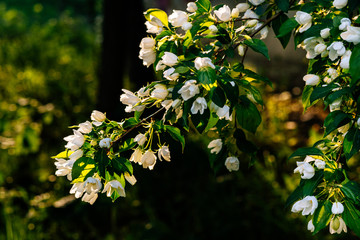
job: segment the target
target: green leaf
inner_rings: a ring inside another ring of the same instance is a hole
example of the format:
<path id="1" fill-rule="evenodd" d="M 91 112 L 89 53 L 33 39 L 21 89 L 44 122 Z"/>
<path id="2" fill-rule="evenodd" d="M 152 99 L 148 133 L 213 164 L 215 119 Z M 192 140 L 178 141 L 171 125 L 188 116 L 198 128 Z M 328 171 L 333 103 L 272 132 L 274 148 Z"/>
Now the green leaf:
<path id="1" fill-rule="evenodd" d="M 68 150 L 66 150 L 62 152 L 61 152 L 55 156 L 50 157 L 54 159 L 56 158 L 60 158 L 65 159 L 69 158 L 69 156 L 74 152 L 72 151 L 71 151 L 67 149 Z"/>
<path id="2" fill-rule="evenodd" d="M 175 73 L 183 74 L 188 72 L 190 69 L 188 67 L 182 66 L 180 66 L 176 68 L 174 72 Z"/>
<path id="3" fill-rule="evenodd" d="M 210 12 L 211 8 L 211 4 L 209 0 L 198 0 L 195 2 L 198 8 L 197 11 L 199 13 Z"/>
<path id="4" fill-rule="evenodd" d="M 107 153 L 105 149 L 100 149 L 102 150 L 97 151 L 94 156 L 95 156 L 95 159 L 94 159 L 100 176 L 104 178 L 105 178 L 106 167 L 107 167 L 110 161 L 109 156 L 108 158 Z"/>
<path id="5" fill-rule="evenodd" d="M 281 14 L 278 18 L 274 19 L 274 20 L 272 23 L 272 27 L 276 36 L 280 35 L 280 27 L 290 18 L 285 14 Z M 291 37 L 291 30 L 289 33 L 283 36 L 277 37 L 281 43 L 284 49 L 285 49 L 289 42 Z"/>
<path id="6" fill-rule="evenodd" d="M 360 219 L 360 212 L 351 202 L 347 201 L 345 201 L 343 205 L 344 205 L 344 212 L 342 213 L 342 217 L 348 227 L 358 236 L 360 236 L 360 223 L 359 225 Z"/>
<path id="7" fill-rule="evenodd" d="M 351 84 L 354 85 L 360 78 L 360 70 L 359 72 L 360 66 L 360 45 L 357 45 L 353 50 L 350 59 L 350 66 L 349 73 L 350 73 L 352 77 L 352 80 Z"/>
<path id="8" fill-rule="evenodd" d="M 279 9 L 285 12 L 287 12 L 289 8 L 290 5 L 289 0 L 275 0 L 276 5 L 280 8 Z"/>
<path id="9" fill-rule="evenodd" d="M 310 101 L 310 98 L 313 91 L 313 87 L 311 86 L 306 85 L 304 88 L 303 92 L 302 93 L 302 103 L 304 108 L 304 112 L 312 105 Z"/>
<path id="10" fill-rule="evenodd" d="M 168 18 L 166 12 L 163 11 L 159 9 L 153 8 L 149 9 L 145 12 L 145 17 L 149 22 L 150 20 L 150 15 L 151 15 L 159 19 L 162 23 L 164 25 L 168 27 Z"/>
<path id="11" fill-rule="evenodd" d="M 261 116 L 255 104 L 254 104 L 248 99 L 244 96 L 240 96 L 241 102 L 235 106 L 236 115 L 236 119 L 239 125 L 246 130 L 247 130 L 255 134 L 256 130 L 262 121 Z"/>
<path id="12" fill-rule="evenodd" d="M 216 80 L 216 73 L 215 69 L 214 69 L 210 67 L 205 67 L 207 68 L 203 68 L 198 71 L 198 78 L 199 82 L 203 84 L 205 88 L 206 88 L 207 85 L 210 91 L 211 86 L 208 85 L 210 85 L 214 84 Z"/>
<path id="13" fill-rule="evenodd" d="M 229 82 L 233 79 L 230 80 L 226 79 L 218 79 L 217 83 L 219 84 L 224 91 L 227 98 L 230 102 L 231 102 L 232 106 L 237 104 L 238 103 L 239 89 L 236 85 L 235 87 Z"/>
<path id="14" fill-rule="evenodd" d="M 290 159 L 296 157 L 305 157 L 309 155 L 322 156 L 324 156 L 323 152 L 319 149 L 314 147 L 303 147 L 305 148 L 300 148 L 295 151 L 289 158 Z"/>
<path id="15" fill-rule="evenodd" d="M 313 195 L 314 191 L 318 185 L 322 182 L 324 174 L 323 171 L 316 171 L 316 172 L 313 178 L 309 179 L 301 179 L 300 184 L 288 198 L 285 204 L 285 208 L 289 207 L 292 204 L 296 201 L 305 197 Z"/>
<path id="16" fill-rule="evenodd" d="M 344 141 L 344 148 L 343 148 L 345 155 L 346 159 L 348 160 L 355 154 L 359 152 L 360 148 L 360 129 L 354 127 L 350 129 L 346 135 Z"/>
<path id="17" fill-rule="evenodd" d="M 138 143 L 134 142 L 133 138 L 128 138 L 130 139 L 126 139 L 120 147 L 118 152 L 120 153 L 128 150 L 136 146 L 136 144 Z"/>
<path id="18" fill-rule="evenodd" d="M 122 126 L 124 129 L 130 128 L 137 125 L 139 122 L 136 118 L 132 117 L 134 118 L 130 118 L 126 119 Z"/>
<path id="19" fill-rule="evenodd" d="M 266 45 L 262 40 L 258 39 L 253 39 L 251 40 L 245 40 L 244 43 L 246 45 L 256 52 L 260 53 L 265 56 L 269 61 L 270 59 L 268 52 L 268 49 Z"/>
<path id="20" fill-rule="evenodd" d="M 326 86 L 322 86 L 316 87 L 314 88 L 310 96 L 310 103 L 314 102 L 314 101 L 327 96 L 330 92 L 331 93 L 334 88 L 338 87 L 339 86 L 334 84 L 330 84 Z"/>
<path id="21" fill-rule="evenodd" d="M 331 133 L 331 132 L 344 125 L 350 122 L 351 118 L 350 118 L 349 114 L 345 113 L 340 110 L 337 110 L 332 112 L 325 118 L 324 123 L 325 130 L 324 137 Z"/>
<path id="22" fill-rule="evenodd" d="M 298 22 L 296 21 L 294 17 L 286 20 L 281 26 L 279 30 L 279 34 L 275 37 L 279 38 L 284 37 L 290 33 L 297 27 L 299 26 Z"/>
<path id="23" fill-rule="evenodd" d="M 199 114 L 192 114 L 191 118 L 192 122 L 196 128 L 200 133 L 203 133 L 205 130 L 208 124 L 209 119 L 210 117 L 210 113 L 209 109 L 205 109 L 203 113 L 204 114 L 197 113 Z"/>
<path id="24" fill-rule="evenodd" d="M 204 131 L 205 132 L 209 131 L 209 130 L 215 126 L 216 126 L 216 125 L 219 120 L 219 119 L 216 113 L 210 113 L 210 117 L 207 125 Z"/>
<path id="25" fill-rule="evenodd" d="M 166 124 L 165 129 L 170 135 L 173 139 L 180 142 L 182 146 L 182 151 L 184 150 L 185 144 L 185 140 L 184 136 L 181 135 L 181 133 L 180 129 L 172 126 L 167 125 Z"/>
<path id="26" fill-rule="evenodd" d="M 211 94 L 212 92 L 211 99 L 215 104 L 221 108 L 224 107 L 224 106 L 226 102 L 226 98 L 224 92 L 220 87 L 215 87 L 217 88 L 212 88 Z"/>
<path id="27" fill-rule="evenodd" d="M 131 174 L 132 176 L 133 172 L 133 167 L 131 163 L 128 159 L 121 157 L 117 157 L 111 160 L 111 165 L 113 166 L 114 170 L 119 176 L 125 172 L 127 172 Z"/>
<path id="28" fill-rule="evenodd" d="M 78 159 L 77 159 L 73 165 L 71 174 L 72 176 L 73 183 L 86 181 L 85 180 L 89 177 L 90 177 L 94 174 L 95 170 L 95 163 L 93 159 L 91 158 L 86 157 L 82 157 Z"/>
<path id="29" fill-rule="evenodd" d="M 332 215 L 332 210 L 331 212 L 332 204 L 329 200 L 324 201 L 326 202 L 320 202 L 317 208 L 314 213 L 313 222 L 313 223 L 315 227 L 313 234 L 315 234 L 327 226 L 330 222 Z"/>
<path id="30" fill-rule="evenodd" d="M 351 200 L 356 204 L 360 204 L 360 186 L 357 182 L 351 181 L 349 181 L 342 185 L 341 189 L 344 194 L 347 198 Z"/>
<path id="31" fill-rule="evenodd" d="M 254 144 L 246 139 L 246 135 L 245 134 L 241 129 L 237 129 L 234 133 L 234 135 L 233 135 L 236 140 L 236 144 L 239 149 L 240 150 L 245 153 L 254 154 L 256 153 L 258 149 L 257 148 Z"/>

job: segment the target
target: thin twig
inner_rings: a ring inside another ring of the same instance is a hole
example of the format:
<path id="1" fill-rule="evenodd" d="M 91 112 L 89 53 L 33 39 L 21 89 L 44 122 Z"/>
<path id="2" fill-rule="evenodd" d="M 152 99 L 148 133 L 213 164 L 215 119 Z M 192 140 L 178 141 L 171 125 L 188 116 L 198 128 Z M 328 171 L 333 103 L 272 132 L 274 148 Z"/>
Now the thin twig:
<path id="1" fill-rule="evenodd" d="M 113 141 L 112 144 L 113 144 L 118 141 L 119 141 L 129 133 L 133 130 L 141 125 L 143 125 L 141 124 L 145 122 L 150 118 L 151 118 L 160 112 L 164 109 L 166 108 L 164 107 L 163 107 L 159 109 L 145 118 L 143 119 L 137 124 L 129 129 L 122 135 L 118 138 Z"/>

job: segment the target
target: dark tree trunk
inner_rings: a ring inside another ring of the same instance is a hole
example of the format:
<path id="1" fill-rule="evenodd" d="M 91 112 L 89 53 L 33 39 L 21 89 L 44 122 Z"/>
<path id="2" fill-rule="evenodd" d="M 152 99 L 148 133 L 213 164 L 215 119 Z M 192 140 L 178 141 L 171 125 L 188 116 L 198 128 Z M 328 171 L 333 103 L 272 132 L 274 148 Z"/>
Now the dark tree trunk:
<path id="1" fill-rule="evenodd" d="M 104 6 L 103 37 L 101 62 L 99 74 L 99 78 L 98 103 L 97 108 L 101 111 L 106 112 L 108 117 L 115 120 L 119 120 L 125 116 L 124 107 L 119 100 L 122 88 L 126 88 L 135 91 L 147 83 L 153 81 L 154 76 L 151 67 L 147 68 L 142 65 L 142 61 L 138 58 L 139 50 L 139 44 L 142 38 L 146 36 L 143 13 L 143 8 L 142 1 L 138 0 L 127 1 L 111 0 L 104 0 Z"/>

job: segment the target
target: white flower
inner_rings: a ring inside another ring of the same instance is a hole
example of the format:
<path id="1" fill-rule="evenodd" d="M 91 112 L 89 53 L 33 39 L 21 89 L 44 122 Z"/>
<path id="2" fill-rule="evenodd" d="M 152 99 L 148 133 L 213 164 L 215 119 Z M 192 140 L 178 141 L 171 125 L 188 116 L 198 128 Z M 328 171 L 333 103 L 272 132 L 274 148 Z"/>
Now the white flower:
<path id="1" fill-rule="evenodd" d="M 130 175 L 128 172 L 125 172 L 124 175 L 125 179 L 132 185 L 134 185 L 137 181 L 134 175 Z"/>
<path id="2" fill-rule="evenodd" d="M 326 29 L 322 29 L 320 32 L 320 36 L 325 39 L 326 37 L 327 39 L 330 35 L 330 28 L 324 28 Z"/>
<path id="3" fill-rule="evenodd" d="M 210 58 L 206 57 L 202 58 L 201 57 L 197 57 L 194 62 L 195 63 L 195 67 L 198 71 L 199 70 L 203 68 L 209 67 L 215 69 L 215 67 Z"/>
<path id="4" fill-rule="evenodd" d="M 190 22 L 186 22 L 180 27 L 185 31 L 190 30 L 192 28 L 192 24 Z"/>
<path id="5" fill-rule="evenodd" d="M 302 25 L 299 31 L 301 33 L 309 29 L 312 25 L 312 19 L 311 15 L 305 12 L 301 11 L 297 11 L 296 13 L 295 20 L 301 25 Z"/>
<path id="6" fill-rule="evenodd" d="M 319 54 L 315 52 L 315 47 L 319 44 L 324 43 L 324 40 L 322 38 L 318 37 L 319 38 L 314 37 L 310 37 L 310 38 L 305 39 L 301 46 L 303 46 L 301 47 L 307 51 L 306 58 L 308 59 L 312 59 L 316 57 Z"/>
<path id="7" fill-rule="evenodd" d="M 266 1 L 264 0 L 249 0 L 250 3 L 255 6 L 262 4 L 262 3 Z"/>
<path id="8" fill-rule="evenodd" d="M 141 47 L 139 48 L 146 49 L 153 49 L 155 47 L 156 43 L 155 39 L 154 39 L 150 37 L 146 37 L 142 39 L 139 46 Z"/>
<path id="9" fill-rule="evenodd" d="M 156 163 L 156 157 L 153 151 L 151 150 L 147 150 L 142 157 L 141 160 L 143 167 L 144 168 L 149 168 L 149 170 L 153 170 L 154 166 Z"/>
<path id="10" fill-rule="evenodd" d="M 326 164 L 325 161 L 318 159 L 316 159 L 315 162 L 315 166 L 319 169 L 325 169 Z"/>
<path id="11" fill-rule="evenodd" d="M 332 68 L 328 68 L 327 72 L 329 75 L 331 79 L 332 80 L 333 80 L 339 76 L 339 74 L 336 69 Z"/>
<path id="12" fill-rule="evenodd" d="M 193 103 L 191 109 L 191 113 L 193 114 L 197 114 L 199 111 L 201 115 L 202 114 L 203 114 L 205 109 L 207 109 L 207 103 L 205 99 L 206 98 L 200 97 L 198 97 Z"/>
<path id="13" fill-rule="evenodd" d="M 180 99 L 175 99 L 177 100 L 174 100 L 171 106 L 174 108 L 176 108 L 180 107 L 180 106 L 182 102 Z"/>
<path id="14" fill-rule="evenodd" d="M 338 233 L 336 234 L 340 234 L 343 230 L 346 234 L 347 231 L 347 227 L 346 224 L 342 218 L 338 216 L 331 218 L 331 220 L 329 226 L 329 230 L 331 234 Z"/>
<path id="15" fill-rule="evenodd" d="M 269 28 L 266 26 L 260 30 L 260 39 L 264 39 L 267 38 L 269 32 Z M 262 27 L 262 24 L 261 25 Z"/>
<path id="16" fill-rule="evenodd" d="M 225 5 L 223 6 L 217 10 L 214 11 L 215 15 L 222 21 L 227 22 L 225 21 L 230 21 L 231 19 L 231 10 L 229 6 L 227 5 Z"/>
<path id="17" fill-rule="evenodd" d="M 168 146 L 162 146 L 158 151 L 158 157 L 161 162 L 163 158 L 165 160 L 169 162 L 170 162 L 170 158 L 171 158 L 170 154 L 170 150 L 169 150 Z"/>
<path id="18" fill-rule="evenodd" d="M 162 63 L 166 65 L 171 67 L 177 64 L 178 62 L 178 57 L 174 54 L 170 52 L 164 52 L 164 54 L 162 58 Z"/>
<path id="19" fill-rule="evenodd" d="M 315 174 L 315 170 L 313 166 L 307 162 L 303 161 L 304 162 L 297 162 L 297 168 L 294 169 L 294 173 L 300 173 L 302 179 L 311 179 Z"/>
<path id="20" fill-rule="evenodd" d="M 238 53 L 240 56 L 244 56 L 245 52 L 245 46 L 241 44 L 237 47 Z"/>
<path id="21" fill-rule="evenodd" d="M 120 100 L 124 105 L 128 105 L 127 106 L 125 109 L 126 112 L 138 111 L 140 112 L 144 110 L 146 106 L 142 105 L 138 105 L 141 101 L 139 97 L 138 97 L 132 92 L 128 90 L 124 89 L 121 90 L 125 93 L 121 95 L 120 96 Z"/>
<path id="22" fill-rule="evenodd" d="M 219 107 L 216 112 L 216 113 L 219 118 L 219 119 L 223 119 L 230 120 L 230 115 L 229 117 L 230 111 L 230 107 L 226 105 L 223 105 L 225 106 L 221 108 Z"/>
<path id="23" fill-rule="evenodd" d="M 350 67 L 350 60 L 352 52 L 349 50 L 347 50 L 343 56 L 342 56 L 340 64 L 340 67 L 344 69 L 349 69 Z"/>
<path id="24" fill-rule="evenodd" d="M 348 26 L 346 31 L 340 34 L 341 38 L 346 41 L 349 42 L 356 44 L 360 43 L 360 28 L 358 27 Z"/>
<path id="25" fill-rule="evenodd" d="M 156 71 L 160 71 L 165 69 L 166 67 L 165 63 L 164 65 L 163 62 L 161 60 L 159 61 L 158 62 L 155 68 Z"/>
<path id="26" fill-rule="evenodd" d="M 240 162 L 239 161 L 237 157 L 235 157 L 231 156 L 233 157 L 228 157 L 225 161 L 225 165 L 228 170 L 228 171 L 232 172 L 230 171 L 238 171 L 239 169 Z"/>
<path id="27" fill-rule="evenodd" d="M 208 145 L 208 148 L 212 150 L 209 151 L 212 153 L 218 154 L 221 151 L 222 147 L 222 140 L 220 139 L 214 139 L 216 140 L 212 140 Z"/>
<path id="28" fill-rule="evenodd" d="M 185 82 L 184 86 L 183 86 L 179 89 L 178 93 L 182 95 L 180 96 L 186 101 L 193 97 L 200 92 L 199 88 L 196 84 L 196 80 L 189 80 Z"/>
<path id="29" fill-rule="evenodd" d="M 340 109 L 342 102 L 342 98 L 339 98 L 335 100 L 329 105 L 330 111 L 331 112 L 338 110 L 340 110 Z"/>
<path id="30" fill-rule="evenodd" d="M 254 20 L 250 20 L 246 21 L 245 26 L 248 27 L 247 31 L 251 32 L 255 29 L 254 27 L 258 26 L 258 20 L 252 19 Z"/>
<path id="31" fill-rule="evenodd" d="M 344 207 L 342 203 L 338 202 L 334 202 L 332 206 L 332 209 L 331 210 L 333 214 L 342 214 L 344 210 Z"/>
<path id="32" fill-rule="evenodd" d="M 151 93 L 151 97 L 155 98 L 156 99 L 162 100 L 166 98 L 168 96 L 169 92 L 166 86 L 166 85 L 161 84 L 157 84 L 154 86 L 154 90 Z"/>
<path id="33" fill-rule="evenodd" d="M 315 226 L 313 224 L 312 218 L 308 223 L 307 227 L 307 231 L 308 230 L 312 232 L 314 232 L 315 228 Z"/>
<path id="34" fill-rule="evenodd" d="M 320 54 L 324 52 L 325 50 L 326 52 L 327 46 L 325 44 L 321 43 L 320 43 L 316 45 L 314 49 L 314 50 L 316 54 Z"/>
<path id="35" fill-rule="evenodd" d="M 258 19 L 259 17 L 255 12 L 249 9 L 248 8 L 245 12 L 243 17 L 246 18 L 251 18 Z"/>
<path id="36" fill-rule="evenodd" d="M 85 186 L 84 182 L 80 182 L 78 183 L 74 183 L 71 189 L 70 190 L 70 194 L 74 194 L 76 198 L 80 198 L 83 194 L 85 190 Z"/>
<path id="37" fill-rule="evenodd" d="M 343 30 L 342 31 L 346 30 L 348 26 L 351 26 L 351 20 L 348 18 L 342 18 L 340 21 L 339 30 Z"/>
<path id="38" fill-rule="evenodd" d="M 214 25 L 211 25 L 208 27 L 211 32 L 214 33 L 218 32 L 218 28 Z"/>
<path id="39" fill-rule="evenodd" d="M 138 148 L 136 148 L 132 154 L 129 160 L 132 162 L 137 163 L 140 165 L 142 164 L 141 160 L 142 156 L 143 155 L 141 150 Z"/>
<path id="40" fill-rule="evenodd" d="M 184 23 L 188 21 L 188 16 L 186 12 L 177 10 L 173 10 L 173 12 L 168 18 L 169 22 L 175 27 L 181 27 Z"/>
<path id="41" fill-rule="evenodd" d="M 173 73 L 175 72 L 175 68 L 171 68 L 167 69 L 167 70 L 163 72 L 163 76 L 167 79 L 171 81 L 174 81 L 178 79 L 179 77 L 179 73 Z"/>
<path id="42" fill-rule="evenodd" d="M 334 0 L 333 2 L 333 6 L 338 9 L 342 9 L 343 8 L 347 5 L 348 1 L 349 0 Z"/>
<path id="43" fill-rule="evenodd" d="M 318 84 L 320 81 L 320 77 L 314 74 L 308 74 L 304 76 L 303 79 L 305 81 L 306 85 L 314 86 Z"/>
<path id="44" fill-rule="evenodd" d="M 146 97 L 149 96 L 150 92 L 150 89 L 145 87 L 140 88 L 137 92 L 138 96 L 142 97 Z"/>
<path id="45" fill-rule="evenodd" d="M 251 6 L 247 3 L 240 3 L 236 5 L 236 8 L 238 8 L 239 12 L 243 12 L 247 11 L 250 7 Z"/>
<path id="46" fill-rule="evenodd" d="M 126 196 L 124 188 L 120 182 L 116 180 L 112 180 L 112 181 L 107 182 L 102 192 L 103 193 L 107 192 L 106 193 L 107 197 L 111 197 L 112 194 L 116 191 L 121 197 L 125 197 Z"/>
<path id="47" fill-rule="evenodd" d="M 91 205 L 95 202 L 98 197 L 98 193 L 101 189 L 102 187 L 101 180 L 97 178 L 88 177 L 86 181 L 84 183 L 85 188 L 84 191 L 85 192 L 83 198 L 82 196 L 82 201 L 90 203 Z"/>
<path id="48" fill-rule="evenodd" d="M 100 140 L 99 145 L 100 148 L 110 148 L 111 143 L 111 139 L 110 138 L 107 138 Z"/>
<path id="49" fill-rule="evenodd" d="M 338 41 L 334 42 L 326 49 L 329 50 L 329 58 L 333 61 L 339 57 L 340 56 L 344 55 L 346 51 L 346 49 L 343 43 Z"/>
<path id="50" fill-rule="evenodd" d="M 87 134 L 91 132 L 92 130 L 92 126 L 91 122 L 87 121 L 83 123 L 81 123 L 80 122 L 79 127 L 78 131 L 82 133 Z"/>
<path id="51" fill-rule="evenodd" d="M 75 161 L 83 156 L 83 150 L 79 149 L 78 149 L 69 156 L 69 160 L 75 162 Z"/>
<path id="52" fill-rule="evenodd" d="M 233 18 L 237 18 L 239 16 L 240 12 L 238 8 L 233 8 L 231 12 L 231 17 Z"/>
<path id="53" fill-rule="evenodd" d="M 55 158 L 56 162 L 54 163 L 57 169 L 57 170 L 55 173 L 56 176 L 67 176 L 67 179 L 70 181 L 72 181 L 72 168 L 74 161 L 68 160 L 70 161 L 64 160 L 66 159 L 61 159 Z"/>
<path id="54" fill-rule="evenodd" d="M 73 133 L 75 134 L 68 136 L 63 139 L 68 142 L 65 146 L 65 148 L 70 149 L 72 151 L 74 151 L 78 149 L 84 144 L 85 140 L 84 136 L 77 130 L 73 130 Z"/>
<path id="55" fill-rule="evenodd" d="M 100 112 L 101 111 L 94 110 L 91 115 L 91 120 L 98 122 L 101 122 L 105 121 L 106 117 L 104 113 Z"/>
<path id="56" fill-rule="evenodd" d="M 197 9 L 197 6 L 195 2 L 189 2 L 187 5 L 187 10 L 186 8 L 187 11 L 192 13 L 197 11 L 198 7 Z"/>
<path id="57" fill-rule="evenodd" d="M 140 133 L 136 136 L 135 135 L 134 141 L 138 143 L 140 146 L 144 145 L 145 141 L 146 143 L 147 138 L 144 134 Z"/>
<path id="58" fill-rule="evenodd" d="M 143 65 L 148 67 L 155 62 L 156 58 L 156 54 L 155 50 L 151 49 L 141 49 L 139 53 L 139 58 L 143 60 Z"/>
<path id="59" fill-rule="evenodd" d="M 318 206 L 318 202 L 315 196 L 306 196 L 305 198 L 296 202 L 293 206 L 291 210 L 293 212 L 298 212 L 302 211 L 302 215 L 306 215 L 313 214 Z"/>
<path id="60" fill-rule="evenodd" d="M 360 127 L 360 118 L 358 118 L 356 122 L 358 127 Z"/>
<path id="61" fill-rule="evenodd" d="M 150 16 L 150 21 L 146 21 L 145 24 L 147 28 L 147 33 L 159 34 L 163 29 L 163 25 L 161 21 L 157 18 L 151 15 Z"/>

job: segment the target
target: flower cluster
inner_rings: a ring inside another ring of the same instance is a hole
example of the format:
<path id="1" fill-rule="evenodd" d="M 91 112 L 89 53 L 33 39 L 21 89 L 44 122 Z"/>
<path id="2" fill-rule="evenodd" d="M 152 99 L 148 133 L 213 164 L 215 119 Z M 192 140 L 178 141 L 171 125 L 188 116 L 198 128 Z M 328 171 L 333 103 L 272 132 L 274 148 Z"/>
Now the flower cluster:
<path id="1" fill-rule="evenodd" d="M 292 22 L 295 32 L 295 42 L 306 51 L 306 58 L 310 61 L 308 73 L 303 78 L 305 85 L 303 93 L 303 102 L 305 109 L 319 101 L 323 101 L 325 106 L 329 108 L 329 113 L 324 122 L 324 137 L 310 148 L 297 149 L 291 157 L 301 157 L 304 161 L 297 161 L 294 173 L 299 173 L 301 177 L 301 183 L 289 198 L 287 206 L 293 203 L 292 212 L 302 212 L 302 215 L 311 215 L 307 230 L 316 233 L 328 225 L 330 234 L 346 232 L 348 225 L 356 234 L 360 234 L 357 219 L 360 215 L 359 208 L 360 202 L 355 195 L 359 194 L 360 186 L 349 179 L 347 172 L 344 167 L 352 156 L 360 150 L 360 145 L 356 142 L 359 138 L 357 120 L 360 116 L 357 110 L 359 94 L 357 88 L 360 77 L 357 69 L 359 65 L 360 30 L 358 18 L 359 11 L 353 11 L 348 0 L 337 0 L 321 3 L 312 2 L 301 5 L 294 18 L 288 20 L 288 24 Z M 309 4 L 313 4 L 311 9 Z"/>
<path id="2" fill-rule="evenodd" d="M 141 39 L 139 57 L 147 68 L 152 66 L 159 79 L 134 92 L 124 88 L 119 100 L 126 106 L 125 111 L 135 115 L 120 122 L 110 121 L 102 112 L 94 111 L 91 115 L 91 120 L 74 127 L 72 136 L 64 137 L 66 150 L 55 157 L 56 176 L 65 176 L 73 184 L 70 193 L 93 205 L 100 192 L 115 200 L 119 197 L 125 197 L 125 183 L 136 184 L 136 179 L 133 174 L 133 164 L 153 170 L 158 160 L 170 161 L 170 147 L 160 138 L 166 133 L 184 147 L 185 141 L 182 131 L 193 131 L 201 134 L 208 133 L 214 139 L 208 143 L 210 165 L 216 172 L 223 168 L 231 172 L 240 170 L 240 159 L 245 161 L 247 157 L 256 158 L 257 148 L 249 139 L 249 135 L 254 134 L 262 120 L 258 109 L 264 104 L 258 86 L 263 83 L 272 85 L 268 79 L 246 68 L 243 63 L 249 49 L 261 54 L 270 60 L 267 47 L 263 41 L 267 36 L 270 24 L 282 45 L 286 46 L 293 31 L 295 43 L 306 51 L 306 58 L 310 61 L 308 72 L 303 78 L 305 85 L 302 98 L 305 109 L 321 100 L 330 111 L 324 122 L 324 137 L 312 147 L 298 149 L 289 158 L 300 158 L 293 172 L 300 174 L 301 182 L 288 199 L 287 206 L 292 205 L 291 212 L 309 216 L 308 229 L 315 233 L 328 226 L 331 234 L 347 232 L 348 227 L 360 236 L 360 201 L 360 185 L 349 179 L 346 168 L 348 160 L 360 151 L 360 115 L 359 106 L 360 92 L 358 88 L 360 80 L 360 36 L 359 3 L 354 0 L 305 1 L 283 0 L 273 1 L 249 0 L 232 8 L 225 4 L 214 6 L 207 0 L 198 0 L 187 4 L 186 11 L 175 10 L 169 15 L 160 9 L 150 9 L 144 12 L 148 36 Z M 156 108 L 156 112 L 140 120 L 145 110 Z M 289 18 L 286 13 L 293 9 L 298 9 L 294 17 Z M 161 113 L 161 118 L 153 118 Z"/>

